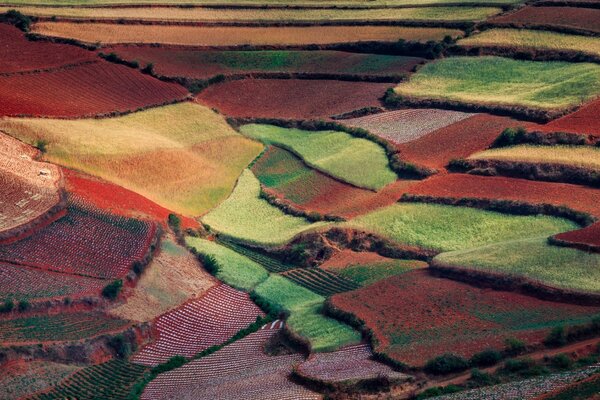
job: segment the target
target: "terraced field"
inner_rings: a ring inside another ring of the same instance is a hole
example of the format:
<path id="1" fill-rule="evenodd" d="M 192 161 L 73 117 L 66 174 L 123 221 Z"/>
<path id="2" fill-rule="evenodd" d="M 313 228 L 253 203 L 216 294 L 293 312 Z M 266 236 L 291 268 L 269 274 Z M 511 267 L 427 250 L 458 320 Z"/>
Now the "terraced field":
<path id="1" fill-rule="evenodd" d="M 516 29 L 490 29 L 458 41 L 458 45 L 469 47 L 496 47 L 520 50 L 529 49 L 563 51 L 575 52 L 592 55 L 597 57 L 600 56 L 600 38 L 536 30 Z"/>
<path id="2" fill-rule="evenodd" d="M 194 103 L 183 103 L 144 111 L 117 118 L 68 120 L 50 119 L 7 119 L 0 121 L 0 128 L 15 137 L 30 143 L 44 139 L 50 144 L 46 157 L 50 161 L 95 175 L 139 193 L 165 207 L 189 215 L 196 215 L 204 213 L 226 198 L 231 191 L 240 172 L 260 152 L 261 146 L 242 137 L 227 125 L 222 117 L 210 110 Z M 226 163 L 221 156 L 225 150 L 229 156 Z"/>
<path id="3" fill-rule="evenodd" d="M 538 300 L 532 297 L 509 292 L 487 290 L 429 275 L 426 271 L 415 271 L 386 279 L 356 291 L 335 295 L 332 299 L 333 305 L 357 316 L 372 330 L 379 344 L 375 350 L 382 351 L 397 360 L 415 366 L 420 366 L 433 357 L 450 352 L 467 358 L 487 348 L 503 349 L 505 338 L 516 337 L 528 343 L 540 343 L 552 327 L 582 323 L 598 316 L 600 311 L 599 307 L 588 307 Z"/>
<path id="4" fill-rule="evenodd" d="M 437 5 L 451 3 L 455 3 L 455 0 L 373 0 L 366 4 L 361 0 L 304 0 L 299 2 L 288 0 L 189 0 L 187 4 L 200 6 L 205 5 L 215 5 L 228 4 L 233 6 L 238 5 L 253 6 L 251 5 L 270 6 L 295 5 L 309 8 L 312 7 L 332 7 L 351 6 L 361 8 L 375 8 L 384 6 L 429 5 Z M 104 5 L 139 4 L 146 5 L 172 5 L 174 7 L 181 2 L 174 0 L 129 0 L 125 2 L 121 0 L 13 0 L 7 0 L 2 4 L 18 5 L 29 4 L 50 6 L 67 5 L 93 5 L 97 6 Z M 490 0 L 486 2 L 492 4 L 507 5 L 520 3 L 520 0 Z M 461 3 L 468 4 L 473 3 L 478 4 L 481 0 L 461 0 Z"/>
<path id="5" fill-rule="evenodd" d="M 38 361 L 32 362 L 24 362 L 12 366 L 9 371 L 4 371 L 0 376 L 1 387 L 0 392 L 0 397 L 8 399 L 11 398 L 20 398 L 48 388 L 57 384 L 71 374 L 76 372 L 82 368 L 78 366 L 62 364 L 52 362 Z"/>
<path id="6" fill-rule="evenodd" d="M 265 200 L 260 198 L 260 183 L 250 170 L 244 170 L 231 196 L 218 207 L 203 217 L 202 221 L 216 231 L 226 236 L 251 243 L 273 245 L 281 244 L 287 242 L 295 235 L 308 229 L 323 226 L 323 223 L 311 223 L 302 218 L 290 216 L 284 213 L 279 209 L 271 205 Z"/>
<path id="7" fill-rule="evenodd" d="M 554 120 L 549 123 L 536 128 L 546 132 L 567 132 L 588 134 L 596 136 L 600 136 L 600 124 L 597 117 L 598 110 L 600 106 L 600 100 L 595 100 L 584 105 L 579 109 L 573 113 L 558 119 Z"/>
<path id="8" fill-rule="evenodd" d="M 592 8 L 566 7 L 524 7 L 514 12 L 492 18 L 491 22 L 496 24 L 509 25 L 520 27 L 530 27 L 534 26 L 547 27 L 554 27 L 570 29 L 575 31 L 600 33 L 600 28 L 597 23 L 600 18 L 600 11 Z"/>
<path id="9" fill-rule="evenodd" d="M 373 190 L 379 190 L 396 180 L 397 176 L 388 166 L 389 162 L 383 148 L 377 144 L 366 139 L 356 138 L 344 132 L 334 131 L 317 131 L 313 132 L 297 129 L 283 128 L 271 125 L 263 125 L 252 124 L 241 126 L 240 132 L 247 136 L 261 141 L 266 144 L 280 146 L 300 156 L 306 164 L 331 176 L 355 186 Z M 355 167 L 361 165 L 360 170 Z"/>
<path id="10" fill-rule="evenodd" d="M 238 46 L 243 45 L 266 46 L 328 44 L 368 41 L 396 41 L 400 39 L 416 41 L 439 40 L 448 35 L 456 37 L 462 33 L 458 30 L 438 28 L 370 26 L 357 28 L 346 26 L 301 27 L 233 27 L 229 26 L 209 27 L 128 25 L 74 23 L 70 22 L 42 22 L 34 24 L 32 32 L 54 37 L 70 38 L 90 43 L 118 44 L 131 43 L 140 43 L 149 44 L 156 43 L 189 46 Z"/>
<path id="11" fill-rule="evenodd" d="M 247 51 L 200 51 L 192 49 L 185 49 L 145 46 L 116 46 L 103 50 L 106 53 L 114 52 L 124 59 L 140 61 L 141 65 L 152 63 L 157 74 L 170 77 L 186 77 L 198 79 L 207 79 L 221 74 L 226 75 L 253 73 L 290 73 L 327 74 L 357 76 L 381 76 L 400 77 L 425 60 L 417 57 L 353 53 L 338 51 L 305 51 L 283 50 Z"/>
<path id="12" fill-rule="evenodd" d="M 495 105 L 515 107 L 526 107 L 559 113 L 579 105 L 584 101 L 594 99 L 600 92 L 600 67 L 590 63 L 542 62 L 523 61 L 497 57 L 459 57 L 440 60 L 426 65 L 411 77 L 410 81 L 399 85 L 395 90 L 398 95 L 405 96 L 418 100 L 455 101 L 460 104 Z"/>

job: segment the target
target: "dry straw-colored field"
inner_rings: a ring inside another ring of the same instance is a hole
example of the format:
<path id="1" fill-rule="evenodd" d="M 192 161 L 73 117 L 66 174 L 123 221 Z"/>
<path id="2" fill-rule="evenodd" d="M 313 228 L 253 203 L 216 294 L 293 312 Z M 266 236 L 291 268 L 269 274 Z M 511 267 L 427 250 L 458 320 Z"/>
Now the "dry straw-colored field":
<path id="1" fill-rule="evenodd" d="M 326 44 L 367 41 L 396 41 L 400 39 L 418 41 L 439 40 L 448 35 L 455 37 L 463 33 L 458 30 L 439 28 L 404 27 L 390 26 L 368 26 L 359 28 L 351 26 L 292 27 L 216 27 L 125 25 L 99 23 L 42 22 L 34 25 L 31 32 L 50 36 L 76 39 L 84 42 L 112 44 L 123 43 L 156 43 L 193 46 L 224 46 L 253 45 L 260 46 Z"/>

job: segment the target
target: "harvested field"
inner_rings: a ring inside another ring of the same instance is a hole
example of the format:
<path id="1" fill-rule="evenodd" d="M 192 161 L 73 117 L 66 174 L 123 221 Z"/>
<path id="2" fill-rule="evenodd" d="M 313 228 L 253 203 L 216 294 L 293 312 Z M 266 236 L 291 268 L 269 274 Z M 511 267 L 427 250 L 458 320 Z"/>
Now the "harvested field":
<path id="1" fill-rule="evenodd" d="M 335 255 L 320 266 L 323 269 L 335 272 L 340 276 L 358 283 L 362 286 L 369 285 L 378 281 L 395 275 L 399 275 L 420 268 L 425 268 L 429 265 L 422 261 L 393 259 L 381 256 L 376 253 L 366 252 L 355 252 L 351 250 L 344 250 Z"/>
<path id="2" fill-rule="evenodd" d="M 600 293 L 600 255 L 596 253 L 590 253 L 575 249 L 548 245 L 546 237 L 541 237 L 498 243 L 472 249 L 443 253 L 434 258 L 434 262 L 445 266 L 461 268 L 476 271 L 481 271 L 504 276 L 520 277 L 552 287 L 580 292 L 596 294 Z"/>
<path id="3" fill-rule="evenodd" d="M 465 174 L 446 174 L 432 177 L 426 180 L 420 181 L 406 191 L 410 194 L 438 197 L 455 198 L 472 198 L 510 200 L 534 204 L 549 204 L 557 206 L 566 206 L 574 210 L 585 212 L 593 215 L 600 216 L 600 191 L 589 187 L 569 184 L 544 182 L 504 177 L 490 177 Z"/>
<path id="4" fill-rule="evenodd" d="M 95 60 L 96 58 L 94 54 L 85 50 L 72 46 L 29 41 L 25 37 L 23 32 L 14 26 L 0 23 L 0 75 L 17 74 L 34 71 L 58 68 L 68 65 L 78 64 Z"/>
<path id="5" fill-rule="evenodd" d="M 193 248 L 200 254 L 207 257 L 212 257 L 218 265 L 215 275 L 219 280 L 235 288 L 248 292 L 255 288 L 257 285 L 268 278 L 268 272 L 262 265 L 227 247 L 207 240 L 191 237 L 186 237 L 186 245 Z"/>
<path id="6" fill-rule="evenodd" d="M 30 144 L 42 139 L 50 143 L 45 157 L 50 161 L 97 176 L 136 192 L 168 209 L 187 215 L 196 215 L 204 213 L 218 204 L 229 195 L 241 171 L 260 153 L 263 146 L 241 136 L 226 123 L 223 117 L 207 108 L 191 102 L 185 102 L 109 119 L 62 120 L 58 119 L 0 119 L 0 129 Z"/>
<path id="7" fill-rule="evenodd" d="M 430 204 L 408 203 L 399 203 L 356 218 L 343 224 L 345 226 L 377 233 L 384 237 L 399 243 L 443 251 L 467 249 L 492 243 L 531 237 L 548 236 L 577 228 L 577 224 L 564 219 L 545 216 L 520 216 L 470 208 Z"/>
<path id="8" fill-rule="evenodd" d="M 360 342 L 360 334 L 349 326 L 334 319 L 325 316 L 319 312 L 325 298 L 281 276 L 273 274 L 256 288 L 255 293 L 269 303 L 289 312 L 290 316 L 287 321 L 290 330 L 309 342 L 311 351 L 317 352 L 332 351 L 344 346 Z"/>
<path id="9" fill-rule="evenodd" d="M 334 352 L 312 354 L 306 361 L 299 365 L 297 371 L 302 375 L 313 379 L 331 382 L 341 382 L 381 378 L 382 376 L 394 381 L 402 381 L 410 378 L 410 376 L 399 372 L 394 371 L 391 367 L 373 360 L 373 355 L 368 344 L 360 344 L 346 347 Z"/>
<path id="10" fill-rule="evenodd" d="M 0 398 L 7 399 L 15 399 L 30 395 L 38 391 L 44 390 L 57 384 L 65 378 L 81 369 L 79 366 L 62 364 L 51 362 L 37 361 L 31 362 L 23 362 L 12 364 L 0 374 Z"/>
<path id="11" fill-rule="evenodd" d="M 357 188 L 343 183 L 307 166 L 298 157 L 287 151 L 277 147 L 271 146 L 252 167 L 253 172 L 263 185 L 285 199 L 292 202 L 295 206 L 307 212 L 317 212 L 324 215 L 336 215 L 346 218 L 350 218 L 396 202 L 402 194 L 415 181 L 403 181 L 399 180 L 376 193 L 369 190 Z"/>
<path id="12" fill-rule="evenodd" d="M 0 239 L 10 239 L 23 234 L 23 230 L 40 225 L 49 220 L 63 208 L 62 177 L 60 170 L 52 164 L 34 161 L 38 151 L 0 132 L 0 185 L 2 189 L 0 196 L 1 211 L 0 216 Z"/>
<path id="13" fill-rule="evenodd" d="M 360 286 L 350 279 L 342 277 L 332 272 L 318 268 L 297 268 L 283 273 L 282 275 L 299 285 L 304 287 L 322 296 L 330 296 L 334 294 L 354 290 Z"/>
<path id="14" fill-rule="evenodd" d="M 124 59 L 140 61 L 140 65 L 153 63 L 156 74 L 171 77 L 186 77 L 196 79 L 208 79 L 220 74 L 227 75 L 250 73 L 296 73 L 349 75 L 360 76 L 400 76 L 410 71 L 425 59 L 414 57 L 353 53 L 338 51 L 305 51 L 283 50 L 251 51 L 216 51 L 143 46 L 115 46 L 103 50 L 104 53 L 114 52 Z"/>
<path id="15" fill-rule="evenodd" d="M 162 239 L 160 252 L 153 259 L 136 284 L 135 288 L 125 288 L 126 302 L 110 310 L 110 314 L 120 318 L 143 322 L 151 320 L 184 303 L 188 300 L 202 296 L 208 290 L 218 283 L 186 249 L 167 239 Z"/>
<path id="16" fill-rule="evenodd" d="M 251 243 L 259 244 L 274 245 L 286 243 L 295 235 L 308 229 L 323 226 L 323 223 L 310 223 L 305 219 L 288 215 L 259 197 L 260 191 L 260 183 L 250 170 L 244 170 L 231 196 L 216 208 L 203 217 L 202 221 L 216 231 L 230 237 Z"/>
<path id="17" fill-rule="evenodd" d="M 301 157 L 306 164 L 344 182 L 355 186 L 373 190 L 380 190 L 397 179 L 397 175 L 389 168 L 389 161 L 383 147 L 367 139 L 357 138 L 345 132 L 329 130 L 325 131 L 309 131 L 298 129 L 286 128 L 270 125 L 249 124 L 240 127 L 240 132 L 245 135 L 269 145 L 276 145 L 286 149 Z M 357 168 L 358 164 L 362 168 Z"/>
<path id="18" fill-rule="evenodd" d="M 598 118 L 598 114 L 600 111 L 600 100 L 595 100 L 584 105 L 575 112 L 544 125 L 536 126 L 536 129 L 546 132 L 569 132 L 587 134 L 596 136 L 600 136 L 600 122 Z"/>
<path id="19" fill-rule="evenodd" d="M 600 10 L 590 8 L 568 7 L 536 7 L 528 6 L 520 9 L 515 12 L 491 18 L 489 22 L 493 23 L 513 25 L 517 27 L 548 26 L 600 33 Z"/>
<path id="20" fill-rule="evenodd" d="M 78 399 L 82 400 L 87 399 L 105 399 L 124 400 L 128 399 L 133 385 L 138 381 L 142 379 L 147 368 L 143 366 L 130 363 L 126 361 L 115 359 L 102 364 L 86 367 L 61 382 L 55 387 L 48 391 L 40 393 L 30 398 L 30 400 L 63 400 L 66 398 Z"/>
<path id="21" fill-rule="evenodd" d="M 10 244 L 0 245 L 0 261 L 53 271 L 106 279 L 124 277 L 130 270 L 134 262 L 140 261 L 145 257 L 154 238 L 157 228 L 155 224 L 106 214 L 71 203 L 66 216 L 26 238 Z"/>
<path id="22" fill-rule="evenodd" d="M 583 381 L 590 376 L 599 372 L 599 367 L 596 365 L 582 369 L 558 373 L 554 374 L 487 387 L 465 391 L 454 394 L 437 397 L 438 400 L 539 400 L 543 399 L 550 400 L 576 400 L 574 399 L 582 400 L 588 397 L 554 397 L 549 393 L 566 389 L 570 387 L 574 382 Z M 592 400 L 593 396 L 588 399 Z"/>
<path id="23" fill-rule="evenodd" d="M 26 15 L 85 20 L 106 20 L 113 21 L 118 20 L 153 21 L 240 22 L 258 21 L 265 22 L 280 22 L 285 21 L 304 22 L 355 21 L 395 21 L 399 20 L 412 21 L 480 21 L 503 11 L 495 7 L 430 7 L 381 9 L 295 9 L 281 8 L 275 9 L 237 8 L 233 9 L 211 8 L 183 8 L 175 7 L 171 8 L 139 7 L 126 8 L 56 7 L 17 7 L 17 10 Z M 0 6 L 0 12 L 6 12 L 9 8 Z"/>
<path id="24" fill-rule="evenodd" d="M 352 119 L 346 119 L 341 122 L 345 125 L 364 129 L 383 138 L 396 144 L 410 142 L 437 130 L 471 117 L 476 114 L 465 113 L 454 111 L 434 109 L 405 109 L 393 111 L 385 112 Z"/>
<path id="25" fill-rule="evenodd" d="M 161 315 L 155 322 L 155 328 L 158 333 L 157 339 L 152 343 L 146 346 L 131 358 L 133 362 L 150 366 L 155 366 L 165 362 L 174 356 L 179 355 L 189 358 L 213 346 L 221 344 L 227 340 L 240 330 L 247 327 L 259 317 L 264 315 L 260 309 L 252 302 L 247 294 L 238 291 L 226 285 L 222 284 L 209 290 L 203 297 L 189 302 L 179 308 Z"/>
<path id="26" fill-rule="evenodd" d="M 600 66 L 589 63 L 543 62 L 516 60 L 506 58 L 489 56 L 490 57 L 460 57 L 448 58 L 427 64 L 411 77 L 409 81 L 399 85 L 394 91 L 399 95 L 419 99 L 446 101 L 455 101 L 461 104 L 473 104 L 493 106 L 527 107 L 534 109 L 550 111 L 563 111 L 579 105 L 584 101 L 594 99 L 600 92 Z"/>
<path id="27" fill-rule="evenodd" d="M 0 320 L 0 341 L 5 345 L 10 343 L 17 344 L 62 341 L 75 341 L 125 329 L 130 325 L 129 321 L 109 317 L 101 312 L 76 312 L 51 315 L 40 315 Z"/>
<path id="28" fill-rule="evenodd" d="M 132 111 L 144 107 L 159 105 L 183 99 L 188 96 L 187 90 L 176 84 L 166 83 L 127 67 L 102 61 L 54 71 L 22 75 L 0 76 L 0 115 L 9 116 L 19 116 L 82 117 Z"/>
<path id="29" fill-rule="evenodd" d="M 229 116 L 236 117 L 258 117 L 288 119 L 326 119 L 332 116 L 368 107 L 381 107 L 380 99 L 391 85 L 386 83 L 353 82 L 326 80 L 268 79 L 245 79 L 212 85 L 197 95 L 198 101 Z"/>
<path id="30" fill-rule="evenodd" d="M 496 47 L 514 49 L 519 50 L 526 49 L 561 51 L 575 52 L 600 57 L 600 38 L 536 30 L 518 29 L 490 29 L 460 40 L 458 41 L 458 45 L 468 47 Z M 598 13 L 600 24 L 600 10 L 596 10 Z"/>
<path id="31" fill-rule="evenodd" d="M 155 43 L 190 46 L 236 46 L 247 45 L 262 46 L 305 45 L 316 44 L 320 45 L 364 41 L 379 41 L 394 42 L 400 39 L 415 41 L 440 40 L 447 35 L 454 37 L 461 35 L 463 31 L 440 28 L 425 28 L 370 26 L 358 28 L 347 26 L 304 27 L 209 27 L 128 25 L 57 22 L 43 22 L 33 25 L 32 32 L 48 36 L 70 38 L 90 43 L 117 44 L 133 43 L 140 44 L 151 44 Z"/>
<path id="32" fill-rule="evenodd" d="M 0 263 L 0 299 L 37 300 L 42 299 L 67 297 L 74 298 L 79 298 L 86 295 L 91 296 L 99 296 L 101 291 L 110 281 L 102 279 L 91 278 L 42 270 L 25 266 L 6 263 Z"/>
<path id="33" fill-rule="evenodd" d="M 188 400 L 195 399 L 224 398 L 236 400 L 277 398 L 283 400 L 298 400 L 321 399 L 320 395 L 290 381 L 288 377 L 294 365 L 303 359 L 300 354 L 273 356 L 266 355 L 263 350 L 266 343 L 281 330 L 283 323 L 278 321 L 266 325 L 260 330 L 227 346 L 213 354 L 191 362 L 179 368 L 161 374 L 147 386 L 141 398 L 146 400 L 171 399 L 175 398 Z"/>
<path id="34" fill-rule="evenodd" d="M 600 170 L 600 148 L 588 146 L 565 146 L 561 145 L 551 146 L 519 145 L 515 146 L 486 150 L 472 155 L 468 159 L 481 160 L 495 160 L 534 163 L 547 163 L 571 166 L 595 170 Z"/>
<path id="35" fill-rule="evenodd" d="M 69 169 L 63 167 L 62 171 L 65 178 L 65 185 L 67 190 L 70 194 L 99 209 L 113 214 L 128 217 L 147 219 L 151 219 L 165 225 L 171 211 L 134 192 L 119 186 L 89 175 Z M 200 226 L 197 221 L 189 217 L 181 216 L 182 224 L 183 229 L 189 228 L 196 229 Z"/>
<path id="36" fill-rule="evenodd" d="M 379 343 L 377 351 L 382 351 L 396 360 L 415 366 L 423 366 L 427 360 L 450 351 L 465 358 L 487 348 L 503 349 L 505 338 L 516 337 L 530 344 L 540 343 L 552 327 L 586 322 L 599 315 L 600 308 L 571 305 L 544 301 L 511 292 L 491 291 L 428 275 L 427 271 L 415 271 L 387 279 L 355 291 L 336 295 L 331 299 L 334 306 L 358 316 L 372 330 Z"/>
<path id="37" fill-rule="evenodd" d="M 464 158 L 475 152 L 483 150 L 490 146 L 505 128 L 530 125 L 507 117 L 494 116 L 486 114 L 476 114 L 475 116 L 465 119 L 432 132 L 413 141 L 399 145 L 401 158 L 406 161 L 434 168 L 444 168 L 451 159 Z"/>

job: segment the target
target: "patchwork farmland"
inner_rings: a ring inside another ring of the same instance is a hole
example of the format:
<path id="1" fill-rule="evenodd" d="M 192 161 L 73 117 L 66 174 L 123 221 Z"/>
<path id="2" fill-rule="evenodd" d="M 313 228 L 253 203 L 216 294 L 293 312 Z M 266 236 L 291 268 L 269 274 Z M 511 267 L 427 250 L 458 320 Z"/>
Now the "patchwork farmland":
<path id="1" fill-rule="evenodd" d="M 167 399 L 532 399 L 596 399 L 600 356 L 600 87 L 599 8 L 596 0 L 301 0 L 90 0 L 5 0 L 0 9 L 0 398 L 104 400 Z"/>

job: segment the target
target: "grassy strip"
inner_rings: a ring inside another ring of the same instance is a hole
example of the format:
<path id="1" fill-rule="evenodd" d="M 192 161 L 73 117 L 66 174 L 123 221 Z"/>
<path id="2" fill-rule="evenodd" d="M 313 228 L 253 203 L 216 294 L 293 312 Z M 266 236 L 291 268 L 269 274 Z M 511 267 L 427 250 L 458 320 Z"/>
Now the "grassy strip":
<path id="1" fill-rule="evenodd" d="M 498 136 L 492 145 L 492 148 L 508 147 L 523 144 L 551 146 L 558 145 L 583 146 L 583 145 L 596 146 L 600 145 L 600 138 L 585 134 L 564 132 L 552 132 L 548 133 L 544 132 L 528 131 L 522 127 L 516 128 L 507 128 Z"/>
<path id="2" fill-rule="evenodd" d="M 509 161 L 533 163 L 545 163 L 562 165 L 600 170 L 600 148 L 591 146 L 567 146 L 563 145 L 549 146 L 518 145 L 507 147 L 490 149 L 473 154 L 467 159 L 478 160 L 488 160 Z"/>

